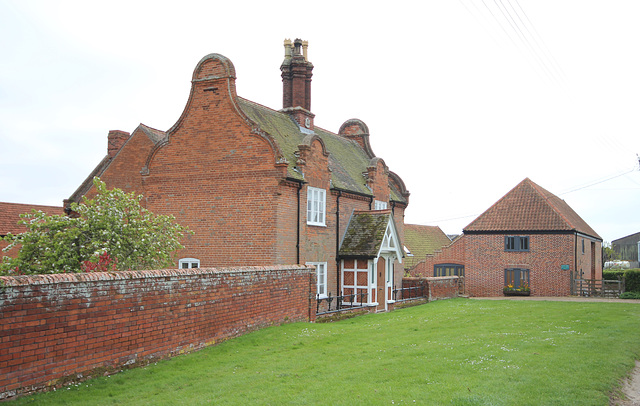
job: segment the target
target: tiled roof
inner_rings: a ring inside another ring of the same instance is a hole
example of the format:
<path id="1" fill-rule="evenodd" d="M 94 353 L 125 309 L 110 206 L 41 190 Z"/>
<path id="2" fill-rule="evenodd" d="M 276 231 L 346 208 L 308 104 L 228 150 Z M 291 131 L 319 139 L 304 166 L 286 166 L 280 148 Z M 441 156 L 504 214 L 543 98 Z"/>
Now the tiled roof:
<path id="1" fill-rule="evenodd" d="M 404 224 L 404 244 L 415 258 L 424 259 L 426 255 L 433 254 L 436 250 L 440 249 L 444 246 L 451 244 L 451 239 L 437 226 L 431 226 L 408 224 Z"/>
<path id="2" fill-rule="evenodd" d="M 361 147 L 356 142 L 344 137 L 315 126 L 314 132 L 323 142 L 329 154 L 328 161 L 332 176 L 331 181 L 332 187 L 365 195 L 372 196 L 372 192 L 366 187 L 366 180 L 363 174 L 367 171 L 371 159 Z M 288 169 L 288 177 L 293 179 L 304 180 L 301 174 L 294 169 L 296 158 L 295 153 L 307 135 L 301 131 L 298 125 L 289 115 L 239 97 L 239 104 L 244 113 L 253 121 L 259 125 L 261 130 L 272 136 L 277 143 L 284 157 L 290 163 Z M 402 196 L 401 192 L 391 186 L 391 200 L 406 203 L 406 198 Z"/>
<path id="3" fill-rule="evenodd" d="M 339 256 L 344 257 L 364 257 L 371 258 L 376 257 L 380 249 L 387 226 L 392 216 L 390 210 L 381 210 L 377 211 L 356 211 L 352 216 L 346 230 L 339 252 Z"/>
<path id="4" fill-rule="evenodd" d="M 563 200 L 526 178 L 486 211 L 464 228 L 464 232 L 537 231 L 576 231 L 600 239 L 601 237 Z"/>
<path id="5" fill-rule="evenodd" d="M 25 204 L 11 203 L 0 202 L 0 236 L 7 235 L 9 232 L 13 234 L 18 234 L 26 231 L 26 228 L 17 224 L 20 219 L 20 214 L 31 213 L 32 210 L 41 211 L 49 215 L 64 215 L 63 207 Z"/>

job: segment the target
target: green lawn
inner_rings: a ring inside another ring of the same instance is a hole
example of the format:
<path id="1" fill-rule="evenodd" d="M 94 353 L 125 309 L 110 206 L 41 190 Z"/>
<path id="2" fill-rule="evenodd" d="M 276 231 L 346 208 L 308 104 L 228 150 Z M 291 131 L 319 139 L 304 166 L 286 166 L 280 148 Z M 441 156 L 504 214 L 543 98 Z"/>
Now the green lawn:
<path id="1" fill-rule="evenodd" d="M 640 358 L 640 304 L 519 301 L 490 301 L 457 299 L 440 301 L 383 314 L 373 314 L 332 323 L 298 323 L 264 329 L 195 353 L 178 357 L 146 367 L 92 380 L 54 392 L 23 397 L 15 403 L 104 405 L 295 404 L 328 404 L 525 405 L 607 405 L 610 393 L 617 388 L 617 382 L 633 368 L 635 359 Z"/>

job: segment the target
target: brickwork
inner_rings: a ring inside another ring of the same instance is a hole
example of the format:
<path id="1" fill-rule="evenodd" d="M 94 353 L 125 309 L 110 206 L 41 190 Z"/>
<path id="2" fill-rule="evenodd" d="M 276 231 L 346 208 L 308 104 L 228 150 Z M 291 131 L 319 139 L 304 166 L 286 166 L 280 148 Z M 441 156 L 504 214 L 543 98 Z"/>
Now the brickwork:
<path id="1" fill-rule="evenodd" d="M 456 276 L 449 276 L 445 277 L 426 277 L 429 288 L 429 301 L 444 299 L 454 298 L 459 296 L 459 287 L 460 279 Z"/>
<path id="2" fill-rule="evenodd" d="M 586 236 L 578 235 L 576 238 L 576 264 L 575 269 L 579 275 L 581 275 L 583 279 L 602 279 L 602 251 L 601 242 Z"/>
<path id="3" fill-rule="evenodd" d="M 457 276 L 449 276 L 445 277 L 406 277 L 402 279 L 402 286 L 405 288 L 415 287 L 420 289 L 412 290 L 407 292 L 404 298 L 410 298 L 417 297 L 422 293 L 430 301 L 444 299 L 455 298 L 459 296 L 460 286 L 460 278 Z"/>
<path id="4" fill-rule="evenodd" d="M 425 277 L 430 276 L 434 276 L 434 266 L 440 264 L 452 264 L 465 265 L 466 256 L 465 245 L 465 236 L 461 236 L 455 240 L 448 246 L 436 251 L 433 255 L 427 255 L 425 259 L 417 264 L 414 268 L 409 271 L 411 276 L 421 276 Z"/>
<path id="5" fill-rule="evenodd" d="M 153 143 L 139 126 L 128 139 L 124 141 L 119 139 L 121 149 L 115 151 L 109 150 L 109 156 L 114 157 L 118 152 L 118 159 L 113 159 L 103 173 L 102 178 L 108 180 L 109 184 L 118 185 L 119 188 L 128 193 L 132 192 L 141 193 L 143 189 L 142 186 L 142 179 L 140 172 L 146 164 L 146 160 L 149 150 L 153 147 Z M 109 147 L 112 148 L 111 139 L 112 134 L 117 133 L 120 137 L 124 137 L 125 132 L 119 131 L 109 131 Z M 86 197 L 91 198 L 95 196 L 95 189 L 92 188 Z M 141 205 L 146 208 L 146 201 L 142 200 Z M 126 148 L 121 148 L 126 143 Z M 138 170 L 132 170 L 133 167 Z"/>
<path id="6" fill-rule="evenodd" d="M 315 274 L 311 268 L 300 266 L 273 266 L 254 268 L 200 269 L 78 274 L 64 274 L 10 277 L 0 277 L 3 288 L 0 292 L 1 339 L 0 344 L 0 399 L 35 390 L 59 385 L 63 377 L 82 375 L 86 377 L 102 368 L 102 372 L 198 349 L 259 328 L 288 321 L 315 320 Z"/>
<path id="7" fill-rule="evenodd" d="M 501 234 L 489 235 L 465 235 L 467 256 L 466 261 L 466 291 L 473 296 L 503 296 L 504 278 L 504 270 L 510 268 L 528 269 L 530 273 L 530 281 L 531 295 L 538 296 L 566 296 L 570 294 L 570 271 L 575 269 L 575 243 L 576 236 L 572 234 L 529 234 L 529 252 L 505 252 L 505 236 Z M 562 270 L 562 265 L 568 265 L 571 270 Z"/>

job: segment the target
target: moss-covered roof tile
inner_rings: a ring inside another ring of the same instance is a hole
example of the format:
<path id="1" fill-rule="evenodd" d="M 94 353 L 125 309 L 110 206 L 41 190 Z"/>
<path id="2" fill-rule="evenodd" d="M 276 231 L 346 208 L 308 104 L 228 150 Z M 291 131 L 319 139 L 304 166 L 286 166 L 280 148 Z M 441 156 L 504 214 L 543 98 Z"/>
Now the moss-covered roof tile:
<path id="1" fill-rule="evenodd" d="M 371 258 L 376 257 L 380 249 L 388 223 L 391 217 L 390 211 L 368 211 L 366 212 L 355 212 L 350 221 L 340 248 L 338 253 L 342 257 L 366 257 Z"/>
<path id="2" fill-rule="evenodd" d="M 366 185 L 366 181 L 363 175 L 367 170 L 370 160 L 366 153 L 356 142 L 318 127 L 315 127 L 314 132 L 323 142 L 329 154 L 328 162 L 331 173 L 331 179 L 332 187 L 371 196 L 372 192 Z M 304 180 L 301 174 L 293 169 L 297 160 L 295 153 L 307 134 L 302 133 L 296 122 L 287 114 L 269 108 L 239 97 L 239 104 L 245 114 L 276 141 L 285 159 L 289 160 L 288 177 L 295 179 Z M 400 202 L 406 202 L 399 191 L 391 187 L 391 199 Z"/>

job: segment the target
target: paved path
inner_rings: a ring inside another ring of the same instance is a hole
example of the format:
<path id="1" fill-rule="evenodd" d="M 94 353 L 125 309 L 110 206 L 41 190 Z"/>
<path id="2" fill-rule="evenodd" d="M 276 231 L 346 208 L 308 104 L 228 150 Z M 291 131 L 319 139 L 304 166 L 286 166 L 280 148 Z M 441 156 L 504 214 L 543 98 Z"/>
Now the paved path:
<path id="1" fill-rule="evenodd" d="M 640 304 L 640 300 L 630 299 L 603 298 L 581 297 L 576 296 L 564 297 L 553 297 L 531 296 L 527 297 L 519 296 L 500 296 L 496 297 L 470 297 L 470 299 L 489 300 L 517 300 L 540 301 L 558 301 L 581 302 L 604 302 L 627 303 L 631 303 Z"/>

